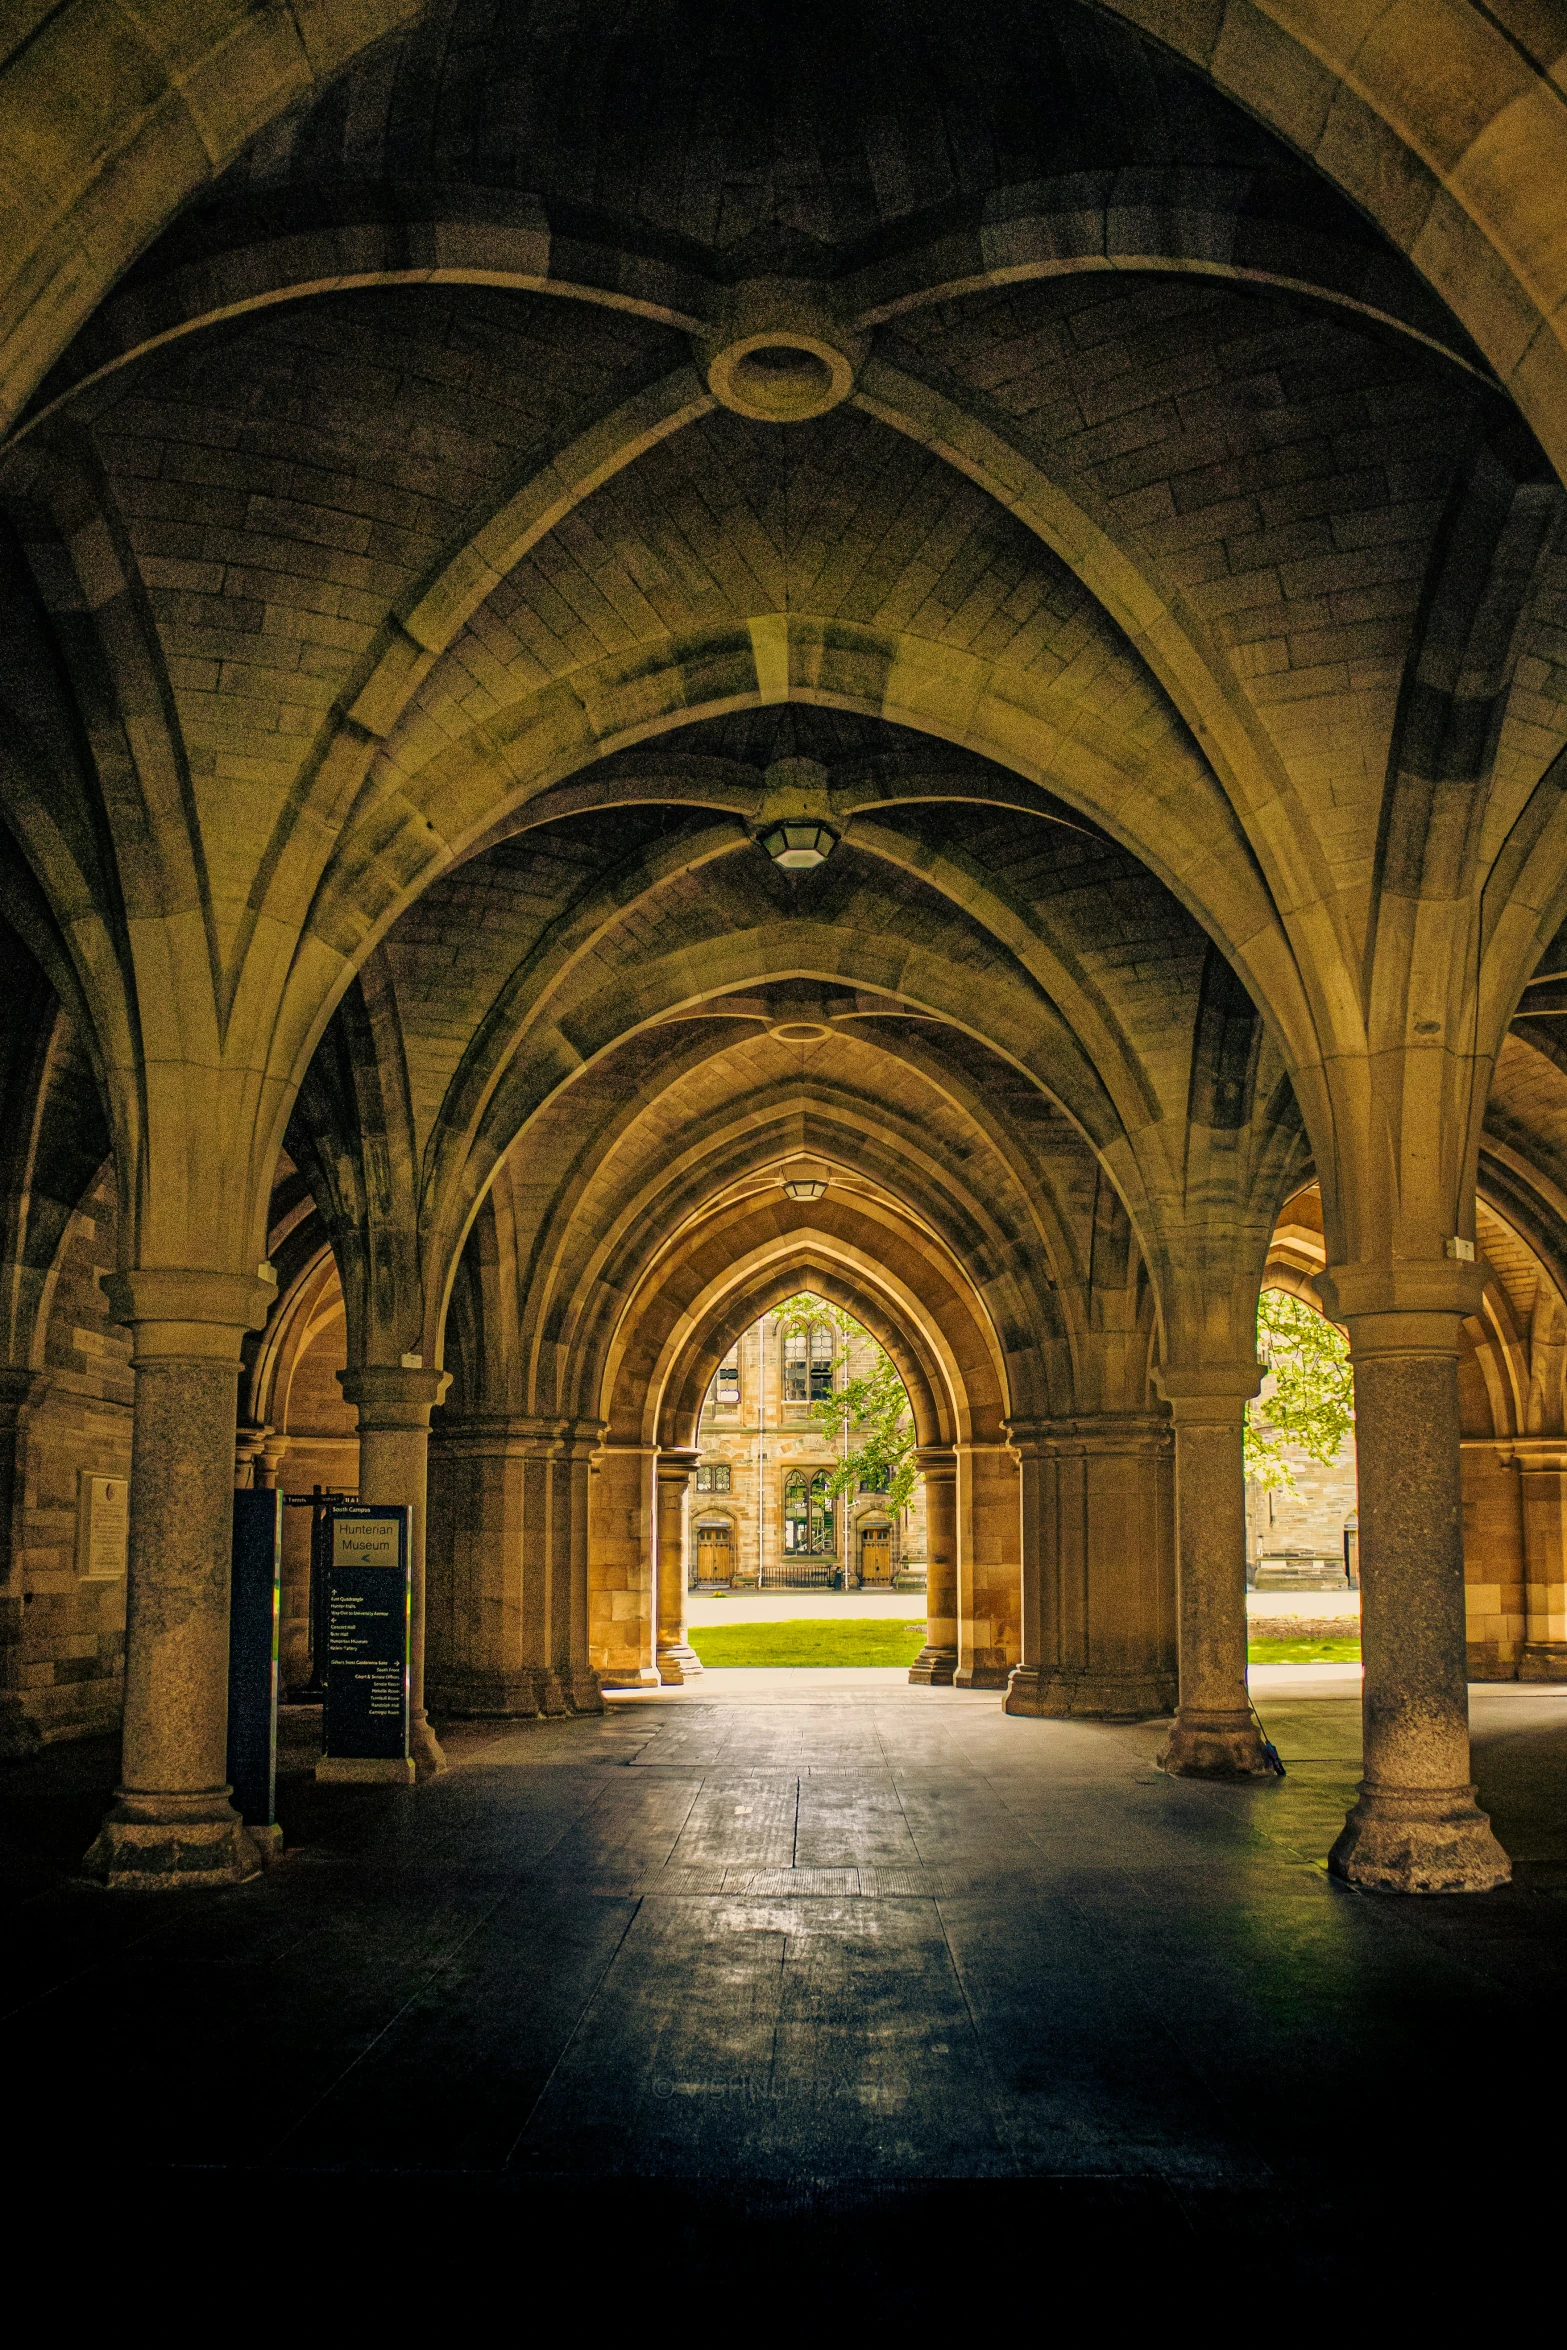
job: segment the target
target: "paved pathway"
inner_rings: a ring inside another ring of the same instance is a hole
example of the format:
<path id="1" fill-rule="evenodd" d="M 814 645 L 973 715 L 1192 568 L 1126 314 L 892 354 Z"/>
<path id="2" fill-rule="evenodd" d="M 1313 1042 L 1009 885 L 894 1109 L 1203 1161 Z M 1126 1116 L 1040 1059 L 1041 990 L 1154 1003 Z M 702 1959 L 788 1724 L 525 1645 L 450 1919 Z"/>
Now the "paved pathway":
<path id="1" fill-rule="evenodd" d="M 874 1618 L 911 1623 L 924 1620 L 925 1598 L 924 1592 L 737 1592 L 724 1595 L 694 1591 L 688 1595 L 688 1622 L 693 1624 L 770 1622 L 806 1618 L 835 1621 Z"/>
<path id="2" fill-rule="evenodd" d="M 1355 1694 L 1332 1676 L 1269 1689 L 1268 1724 L 1291 1767 L 1285 1783 L 1233 1789 L 1167 1781 L 1153 1766 L 1161 1728 L 1014 1722 L 989 1693 L 914 1690 L 894 1674 L 730 1672 L 663 1695 L 618 1699 L 604 1718 L 454 1732 L 450 1775 L 410 1793 L 284 1782 L 292 1856 L 268 1876 L 226 1895 L 117 1900 L 60 1877 L 50 1853 L 81 1849 L 101 1792 L 83 1750 L 61 1750 L 6 1780 L 12 1912 L 4 1941 L 18 2144 L 41 2166 L 81 2163 L 85 2117 L 134 2113 L 129 2135 L 91 2128 L 95 2178 L 231 2177 L 242 2203 L 262 2180 L 417 2178 L 557 2197 L 651 2180 L 753 2219 L 795 2198 L 953 2193 L 952 2182 L 1051 2183 L 1085 2225 L 1111 2191 L 1187 2238 L 1220 2214 L 1262 2208 L 1279 2245 L 1313 2260 L 1392 2162 L 1407 2183 L 1475 2127 L 1504 2132 L 1561 2012 L 1567 1917 L 1567 1692 L 1475 1692 L 1481 1787 L 1521 1863 L 1518 1889 L 1477 1901 L 1391 1902 L 1346 1893 L 1322 1869 L 1357 1769 Z M 984 2232 L 1014 2205 L 973 2200 Z M 987 2275 L 1013 2258 L 1004 2240 L 982 2250 Z"/>

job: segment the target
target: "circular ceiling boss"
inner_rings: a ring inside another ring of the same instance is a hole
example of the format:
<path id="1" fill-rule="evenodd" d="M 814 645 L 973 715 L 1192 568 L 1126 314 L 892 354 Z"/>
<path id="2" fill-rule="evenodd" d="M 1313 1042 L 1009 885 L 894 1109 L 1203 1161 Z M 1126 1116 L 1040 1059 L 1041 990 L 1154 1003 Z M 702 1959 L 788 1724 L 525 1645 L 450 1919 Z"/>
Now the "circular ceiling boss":
<path id="1" fill-rule="evenodd" d="M 732 411 L 753 420 L 774 423 L 804 422 L 828 412 L 850 394 L 867 348 L 867 339 L 840 324 L 822 288 L 795 281 L 755 281 L 732 290 L 725 300 L 721 317 L 696 342 L 696 355 L 714 398 Z"/>

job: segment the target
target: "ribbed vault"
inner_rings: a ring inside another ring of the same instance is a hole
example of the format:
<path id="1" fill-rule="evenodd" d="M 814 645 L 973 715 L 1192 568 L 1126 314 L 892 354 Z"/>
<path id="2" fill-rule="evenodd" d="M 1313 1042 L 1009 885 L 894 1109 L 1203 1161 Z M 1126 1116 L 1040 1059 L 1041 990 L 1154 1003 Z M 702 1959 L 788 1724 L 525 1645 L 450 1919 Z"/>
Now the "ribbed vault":
<path id="1" fill-rule="evenodd" d="M 106 1161 L 118 1188 L 116 1313 L 175 1332 L 193 1299 L 244 1340 L 258 1412 L 339 1310 L 359 1410 L 443 1412 L 455 1525 L 506 1527 L 449 1554 L 445 1686 L 588 1703 L 587 1584 L 648 1632 L 652 1459 L 684 1450 L 713 1350 L 789 1284 L 842 1297 L 905 1364 L 923 1441 L 955 1447 L 976 1558 L 1016 1584 L 1022 1523 L 1055 1526 L 1063 1425 L 1092 1419 L 1141 1500 L 1144 1651 L 1110 1609 L 1094 1635 L 1151 1706 L 1169 1694 L 1169 1410 L 1208 1408 L 1229 1468 L 1279 1206 L 1314 1182 L 1321 1246 L 1292 1265 L 1345 1315 L 1482 1319 L 1492 1421 L 1522 1442 L 1552 1380 L 1567 1207 L 1567 552 L 1563 42 L 1550 7 L 1315 9 L 1280 0 L 722 5 L 720 0 L 377 0 L 117 13 L 66 0 L 0 46 L 5 444 L 0 451 L 0 971 L 24 1033 L 3 1055 L 8 1372 L 45 1359 L 53 1272 Z M 786 424 L 735 395 L 755 322 L 813 344 L 828 392 Z M 818 870 L 790 878 L 760 843 L 791 792 L 835 843 Z M 225 1405 L 207 1427 L 207 1585 L 223 1538 Z M 833 1176 L 808 1219 L 784 1207 L 776 1170 L 810 1152 Z M 522 1601 L 483 1580 L 520 1527 L 544 1563 Z M 969 1644 L 1006 1650 L 1008 1617 L 968 1591 Z M 410 1430 L 362 1421 L 373 1484 Z"/>

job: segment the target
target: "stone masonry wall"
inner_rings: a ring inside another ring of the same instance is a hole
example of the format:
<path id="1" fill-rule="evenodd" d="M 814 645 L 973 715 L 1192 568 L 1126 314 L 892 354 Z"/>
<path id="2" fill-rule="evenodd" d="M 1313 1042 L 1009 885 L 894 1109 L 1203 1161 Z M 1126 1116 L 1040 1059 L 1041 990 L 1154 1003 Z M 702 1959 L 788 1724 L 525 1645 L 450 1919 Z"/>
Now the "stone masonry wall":
<path id="1" fill-rule="evenodd" d="M 1247 1484 L 1247 1569 L 1253 1569 L 1262 1555 L 1289 1550 L 1309 1550 L 1325 1557 L 1342 1558 L 1345 1521 L 1357 1508 L 1357 1475 L 1354 1439 L 1351 1435 L 1332 1464 L 1323 1466 L 1295 1447 L 1285 1447 L 1285 1457 L 1295 1476 L 1296 1492 L 1265 1492 L 1253 1482 Z"/>
<path id="2" fill-rule="evenodd" d="M 126 1584 L 124 1574 L 99 1581 L 81 1573 L 77 1552 L 78 1487 L 84 1472 L 129 1479 L 132 1425 L 131 1333 L 110 1321 L 98 1277 L 116 1264 L 116 1209 L 112 1179 L 105 1174 L 68 1228 L 50 1303 L 41 1388 L 20 1435 L 15 1537 L 21 1594 L 21 1655 L 18 1680 L 24 1707 L 46 1743 L 111 1731 L 117 1726 L 122 1702 Z"/>

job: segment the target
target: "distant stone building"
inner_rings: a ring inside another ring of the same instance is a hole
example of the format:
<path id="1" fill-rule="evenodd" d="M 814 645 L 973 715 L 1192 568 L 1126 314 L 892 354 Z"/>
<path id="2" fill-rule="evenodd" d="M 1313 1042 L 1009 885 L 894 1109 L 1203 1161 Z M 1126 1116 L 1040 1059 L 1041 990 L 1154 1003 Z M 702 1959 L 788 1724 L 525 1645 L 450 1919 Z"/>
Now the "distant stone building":
<path id="1" fill-rule="evenodd" d="M 1247 1483 L 1247 1578 L 1253 1581 L 1260 1564 L 1267 1559 L 1309 1552 L 1323 1564 L 1324 1573 L 1344 1563 L 1346 1530 L 1358 1532 L 1355 1440 L 1350 1436 L 1333 1462 L 1325 1467 L 1295 1447 L 1285 1447 L 1285 1457 L 1295 1476 L 1296 1491 L 1265 1491 L 1253 1481 Z"/>
<path id="2" fill-rule="evenodd" d="M 770 1314 L 748 1328 L 718 1369 L 703 1406 L 697 1435 L 701 1455 L 691 1494 L 690 1576 L 694 1586 L 764 1589 L 909 1587 L 924 1581 L 925 1523 L 923 1479 L 906 1511 L 896 1512 L 874 1487 L 837 1497 L 826 1490 L 833 1467 L 859 1439 L 851 1424 L 835 1444 L 825 1437 L 811 1407 L 872 1368 L 872 1341 L 844 1341 L 826 1328 L 786 1338 Z"/>

